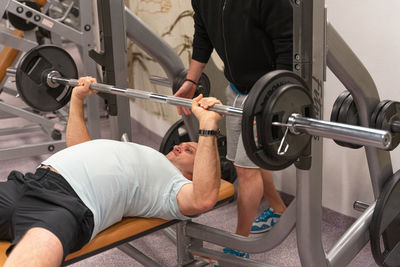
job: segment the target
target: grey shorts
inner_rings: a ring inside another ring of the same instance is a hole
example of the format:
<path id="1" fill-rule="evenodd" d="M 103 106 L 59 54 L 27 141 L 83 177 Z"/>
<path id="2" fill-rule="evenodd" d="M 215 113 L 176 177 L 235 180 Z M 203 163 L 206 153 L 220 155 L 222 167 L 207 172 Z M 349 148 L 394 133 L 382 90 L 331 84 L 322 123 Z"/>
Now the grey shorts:
<path id="1" fill-rule="evenodd" d="M 234 165 L 239 167 L 248 168 L 260 168 L 256 165 L 248 158 L 243 144 L 241 132 L 241 124 L 242 120 L 241 117 L 226 116 L 226 122 L 227 144 L 227 154 L 226 158 L 229 160 L 234 161 Z M 236 107 L 243 108 L 243 104 L 247 97 L 247 95 L 238 94 L 228 85 L 226 89 L 226 101 L 227 105 Z"/>

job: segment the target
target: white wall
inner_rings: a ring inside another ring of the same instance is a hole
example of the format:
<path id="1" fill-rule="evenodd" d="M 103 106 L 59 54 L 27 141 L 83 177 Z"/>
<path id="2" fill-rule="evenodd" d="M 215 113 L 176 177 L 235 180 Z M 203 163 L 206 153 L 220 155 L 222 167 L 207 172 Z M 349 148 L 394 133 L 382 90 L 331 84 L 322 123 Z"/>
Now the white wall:
<path id="1" fill-rule="evenodd" d="M 381 100 L 388 99 L 399 101 L 400 97 L 397 79 L 400 75 L 399 63 L 400 59 L 400 18 L 398 14 L 400 7 L 400 1 L 396 0 L 379 1 L 375 0 L 326 0 L 328 19 L 365 65 L 374 80 L 379 92 Z M 324 140 L 323 201 L 324 206 L 344 214 L 356 217 L 360 214 L 352 209 L 353 202 L 357 200 L 368 202 L 373 202 L 372 188 L 365 156 L 364 149 L 353 150 L 340 147 L 330 140 Z M 324 91 L 324 119 L 329 121 L 332 106 L 337 96 L 345 89 L 329 70 Z M 292 168 L 277 174 L 276 185 L 284 191 L 295 194 L 294 169 Z M 391 153 L 394 171 L 400 167 L 400 152 L 399 148 Z"/>

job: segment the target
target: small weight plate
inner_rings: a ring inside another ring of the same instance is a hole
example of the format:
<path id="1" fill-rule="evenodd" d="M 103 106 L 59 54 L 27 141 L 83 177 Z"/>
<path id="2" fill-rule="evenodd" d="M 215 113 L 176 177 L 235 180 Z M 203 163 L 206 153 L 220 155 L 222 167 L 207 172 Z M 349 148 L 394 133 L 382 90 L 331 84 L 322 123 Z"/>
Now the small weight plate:
<path id="1" fill-rule="evenodd" d="M 354 125 L 359 125 L 358 112 L 354 103 L 352 95 L 348 93 L 346 98 L 344 99 L 339 108 L 339 110 L 336 122 Z M 354 149 L 357 149 L 362 147 L 362 145 L 349 143 L 341 141 L 335 140 L 334 141 L 335 143 L 341 146 Z"/>
<path id="2" fill-rule="evenodd" d="M 377 200 L 370 225 L 370 241 L 372 254 L 376 262 L 379 266 L 392 267 L 399 266 L 400 258 L 400 178 L 400 171 L 397 171 L 394 175 L 389 178 L 385 184 Z M 383 240 L 384 248 L 381 247 L 381 237 Z"/>
<path id="3" fill-rule="evenodd" d="M 375 126 L 379 129 L 384 129 L 385 121 L 390 119 L 389 118 L 393 115 L 394 111 L 393 106 L 394 101 L 389 101 L 391 100 L 387 101 L 386 102 L 382 107 L 379 112 L 376 119 L 376 124 Z"/>
<path id="4" fill-rule="evenodd" d="M 373 128 L 380 129 L 377 125 L 377 120 L 378 116 L 380 113 L 382 109 L 390 100 L 383 100 L 377 105 L 372 114 L 371 119 L 371 127 Z"/>
<path id="5" fill-rule="evenodd" d="M 29 31 L 34 29 L 37 25 L 28 21 L 23 17 L 26 16 L 26 9 L 24 9 L 22 13 L 20 15 L 16 15 L 9 12 L 8 11 L 7 17 L 8 15 L 8 19 L 14 28 L 24 31 Z M 33 1 L 23 0 L 17 2 L 23 3 L 27 6 L 32 8 L 38 11 L 40 11 L 40 5 L 39 5 L 35 2 Z"/>
<path id="6" fill-rule="evenodd" d="M 388 100 L 385 103 L 377 114 L 376 123 L 376 128 L 384 130 L 391 132 L 392 136 L 392 141 L 390 146 L 387 150 L 392 150 L 397 147 L 400 142 L 400 134 L 392 130 L 392 123 L 400 120 L 400 103 L 398 102 Z"/>
<path id="7" fill-rule="evenodd" d="M 341 106 L 344 101 L 350 94 L 350 92 L 346 91 L 344 91 L 338 96 L 334 103 L 331 114 L 330 120 L 333 122 L 338 122 L 339 111 Z"/>
<path id="8" fill-rule="evenodd" d="M 261 123 L 263 120 L 263 114 L 266 107 L 266 103 L 274 91 L 286 84 L 292 84 L 301 86 L 307 88 L 306 84 L 299 76 L 292 72 L 284 70 L 276 70 L 263 75 L 253 86 L 244 104 L 242 120 L 242 137 L 245 149 L 248 156 L 255 164 L 264 169 L 275 170 L 281 170 L 288 166 L 288 160 L 277 160 L 276 157 L 272 157 L 265 151 L 263 146 L 256 139 L 253 122 Z"/>
<path id="9" fill-rule="evenodd" d="M 286 123 L 291 114 L 296 113 L 304 117 L 313 117 L 312 110 L 313 101 L 311 96 L 307 89 L 300 85 L 294 84 L 285 84 L 274 91 L 267 101 L 263 112 L 262 121 L 256 123 L 259 142 L 264 149 L 264 151 L 270 157 L 281 163 L 281 168 L 285 168 L 293 163 L 301 154 L 311 141 L 311 136 L 303 133 L 297 134 L 292 134 L 289 130 L 286 136 L 284 146 L 288 145 L 287 151 L 281 155 L 278 154 L 279 147 L 287 127 L 278 126 L 274 126 L 272 122 Z"/>
<path id="10" fill-rule="evenodd" d="M 207 75 L 203 72 L 198 82 L 194 96 L 195 97 L 199 95 L 199 94 L 203 94 L 204 97 L 208 97 L 210 95 L 211 87 L 210 81 Z M 174 78 L 172 89 L 173 89 L 173 94 L 175 94 L 180 88 L 185 81 L 188 71 L 187 69 L 184 69 L 178 76 Z"/>
<path id="11" fill-rule="evenodd" d="M 47 74 L 53 70 L 58 71 L 62 77 L 74 79 L 78 78 L 78 73 L 77 68 L 73 59 L 65 50 L 59 47 L 51 45 L 45 45 L 41 46 L 37 46 L 26 53 L 21 59 L 16 71 L 16 84 L 19 94 L 28 105 L 38 110 L 46 112 L 58 110 L 69 102 L 72 90 L 72 87 L 67 85 L 59 85 L 58 87 L 54 88 L 49 87 L 47 83 Z"/>

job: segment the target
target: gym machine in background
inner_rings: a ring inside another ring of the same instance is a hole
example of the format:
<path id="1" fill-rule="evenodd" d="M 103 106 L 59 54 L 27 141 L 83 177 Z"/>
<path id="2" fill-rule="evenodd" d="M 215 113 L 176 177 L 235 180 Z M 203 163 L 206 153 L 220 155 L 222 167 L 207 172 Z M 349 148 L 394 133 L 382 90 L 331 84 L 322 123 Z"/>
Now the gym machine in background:
<path id="1" fill-rule="evenodd" d="M 71 1 L 66 6 L 59 1 L 54 0 L 44 1 L 21 1 L 7 0 L 0 3 L 0 17 L 6 17 L 9 21 L 18 31 L 22 31 L 21 35 L 17 36 L 9 29 L 3 25 L 0 29 L 0 43 L 15 51 L 25 52 L 35 47 L 41 42 L 52 43 L 61 46 L 66 42 L 74 43 L 80 51 L 82 63 L 85 67 L 85 74 L 96 76 L 96 65 L 88 55 L 88 50 L 95 48 L 95 37 L 96 27 L 94 22 L 92 1 Z M 38 130 L 42 130 L 54 140 L 40 143 L 24 145 L 17 147 L 0 148 L 0 160 L 10 159 L 52 153 L 65 147 L 65 141 L 61 140 L 61 132 L 65 127 L 65 121 L 50 119 L 35 111 L 17 107 L 6 103 L 0 102 L 0 109 L 4 114 L 1 118 L 20 117 L 35 124 L 26 127 L 7 129 L 2 129 L 1 134 L 5 135 Z M 88 128 L 94 138 L 100 137 L 99 107 L 98 96 L 87 99 Z M 4 88 L 3 93 L 8 93 L 12 95 L 16 95 L 15 89 L 5 83 L 7 79 L 3 79 L 1 84 Z M 59 111 L 61 119 L 67 117 L 67 112 Z M 86 16 L 79 16 L 80 12 Z M 12 64 L 12 61 L 7 63 Z"/>
<path id="2" fill-rule="evenodd" d="M 154 78 L 152 82 L 171 87 L 176 91 L 183 82 L 187 72 L 178 56 L 167 43 L 154 33 L 128 9 L 123 5 L 123 1 L 117 1 L 101 0 L 95 1 L 96 5 L 92 1 L 77 1 L 80 6 L 75 6 L 75 1 L 66 7 L 62 16 L 60 10 L 58 1 L 47 1 L 41 12 L 38 8 L 34 8 L 26 5 L 20 1 L 8 0 L 0 3 L 0 14 L 6 13 L 20 18 L 24 24 L 28 24 L 30 29 L 38 28 L 45 35 L 51 37 L 51 43 L 61 46 L 64 39 L 79 45 L 84 69 L 82 75 L 90 75 L 97 78 L 96 63 L 102 68 L 100 76 L 106 82 L 126 87 L 127 83 L 127 71 L 125 42 L 120 41 L 129 38 L 159 63 L 167 75 L 167 78 Z M 129 100 L 122 98 L 103 94 L 110 116 L 112 139 L 119 139 L 123 132 L 131 136 L 129 109 Z M 89 97 L 87 106 L 88 128 L 94 139 L 100 137 L 99 124 L 98 97 Z M 0 42 L 25 52 L 39 44 L 35 41 L 25 38 L 16 38 L 7 30 L 0 30 Z M 189 134 L 192 140 L 197 139 L 197 122 L 190 117 L 184 116 L 184 120 Z M 26 147 L 22 147 L 10 154 L 13 148 L 0 149 L 0 155 L 4 154 L 0 159 L 9 159 L 25 153 L 21 153 Z M 209 91 L 210 83 L 206 75 L 203 75 L 198 84 L 198 90 L 202 90 L 203 94 Z M 61 145 L 56 147 L 47 145 L 35 150 L 34 154 L 41 154 L 50 152 L 49 147 L 56 151 L 64 147 L 64 142 L 60 141 Z M 80 17 L 79 14 L 89 14 L 96 13 L 96 6 L 99 18 L 86 15 Z M 70 22 L 69 17 L 81 19 L 80 23 Z M 52 18 L 47 14 L 60 14 L 59 19 Z M 96 49 L 96 36 L 102 40 Z M 101 36 L 97 36 L 99 28 L 101 29 Z M 29 30 L 26 35 L 33 35 Z M 56 9 L 52 6 L 57 2 Z"/>

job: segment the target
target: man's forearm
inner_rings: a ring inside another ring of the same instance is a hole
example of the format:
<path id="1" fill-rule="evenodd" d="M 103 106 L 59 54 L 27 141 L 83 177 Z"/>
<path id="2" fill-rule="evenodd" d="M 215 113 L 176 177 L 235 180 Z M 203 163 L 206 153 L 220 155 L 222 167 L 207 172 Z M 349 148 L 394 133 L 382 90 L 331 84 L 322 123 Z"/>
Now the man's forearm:
<path id="1" fill-rule="evenodd" d="M 193 181 L 193 190 L 195 201 L 202 201 L 207 200 L 214 204 L 210 205 L 212 206 L 217 202 L 220 183 L 220 165 L 217 141 L 217 137 L 213 136 L 199 136 L 198 145 L 194 166 Z M 209 123 L 204 124 L 200 123 L 200 129 L 212 130 L 216 130 L 218 127 L 216 123 L 208 124 Z"/>
<path id="2" fill-rule="evenodd" d="M 66 133 L 66 143 L 67 147 L 91 140 L 85 121 L 84 116 L 84 100 L 81 99 L 72 95 L 70 103 L 70 108 L 68 121 Z"/>
<path id="3" fill-rule="evenodd" d="M 186 77 L 186 78 L 194 81 L 197 83 L 199 80 L 204 69 L 206 65 L 207 64 L 192 59 L 189 68 L 188 73 Z"/>

